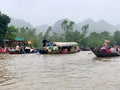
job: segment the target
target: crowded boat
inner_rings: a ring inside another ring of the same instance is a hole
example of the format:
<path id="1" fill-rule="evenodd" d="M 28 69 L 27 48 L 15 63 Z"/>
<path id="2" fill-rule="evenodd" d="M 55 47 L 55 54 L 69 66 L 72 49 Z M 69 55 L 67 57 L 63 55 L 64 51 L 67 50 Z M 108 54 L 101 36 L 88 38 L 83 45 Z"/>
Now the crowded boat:
<path id="1" fill-rule="evenodd" d="M 107 57 L 116 56 L 120 56 L 120 46 L 118 45 L 114 45 L 110 46 L 110 44 L 109 46 L 110 40 L 105 40 L 105 41 L 103 45 L 104 46 L 102 46 L 98 48 L 94 48 L 92 47 L 90 48 L 91 50 L 96 56 L 101 57 Z"/>
<path id="2" fill-rule="evenodd" d="M 23 38 L 16 38 L 16 39 L 12 41 L 6 40 L 4 40 L 4 48 L 0 47 L 0 54 L 5 53 L 15 54 L 19 54 L 32 53 L 36 52 L 37 49 L 33 48 L 35 47 L 30 47 L 29 43 L 30 44 L 27 40 L 26 42 Z"/>
<path id="3" fill-rule="evenodd" d="M 42 54 L 62 54 L 75 53 L 80 51 L 80 48 L 79 48 L 77 43 L 75 42 L 49 42 L 46 46 L 42 47 L 44 48 L 39 51 L 41 55 Z"/>

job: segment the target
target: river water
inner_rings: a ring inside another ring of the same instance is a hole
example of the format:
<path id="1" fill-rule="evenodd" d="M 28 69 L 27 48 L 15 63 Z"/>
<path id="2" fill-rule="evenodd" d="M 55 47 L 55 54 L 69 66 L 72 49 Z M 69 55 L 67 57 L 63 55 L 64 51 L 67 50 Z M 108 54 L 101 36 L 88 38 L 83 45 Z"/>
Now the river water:
<path id="1" fill-rule="evenodd" d="M 81 52 L 73 54 L 52 55 L 42 55 L 37 53 L 33 54 L 23 54 L 15 55 L 4 54 L 0 55 L 0 90 L 120 90 L 120 57 L 99 58 L 98 58 L 90 51 L 81 51 Z"/>

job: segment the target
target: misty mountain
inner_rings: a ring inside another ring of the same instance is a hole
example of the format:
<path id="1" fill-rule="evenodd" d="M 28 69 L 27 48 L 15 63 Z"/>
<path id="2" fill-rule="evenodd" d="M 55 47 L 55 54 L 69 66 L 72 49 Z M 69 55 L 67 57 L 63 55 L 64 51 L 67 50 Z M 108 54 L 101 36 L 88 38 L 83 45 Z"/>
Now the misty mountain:
<path id="1" fill-rule="evenodd" d="M 103 20 L 100 20 L 96 22 L 91 19 L 86 19 L 88 20 L 85 20 L 74 25 L 73 29 L 76 30 L 81 31 L 82 26 L 87 25 L 85 24 L 89 24 L 88 33 L 88 34 L 92 32 L 98 32 L 98 33 L 103 31 L 107 31 L 111 33 L 112 35 L 115 31 L 120 30 L 120 25 L 116 25 L 116 26 L 110 24 Z M 13 19 L 12 17 L 10 25 L 13 25 L 18 28 L 25 27 L 31 28 L 35 28 L 36 30 L 36 32 L 37 34 L 41 32 L 44 33 L 47 31 L 48 27 L 50 27 L 50 26 L 45 24 L 38 26 L 34 27 L 29 23 L 23 20 L 17 19 Z M 55 32 L 60 34 L 63 33 L 63 29 L 62 29 L 61 25 L 64 20 L 65 19 L 61 19 L 61 20 L 56 21 L 54 25 L 52 27 L 52 33 Z M 71 21 L 69 19 L 66 20 Z"/>
<path id="2" fill-rule="evenodd" d="M 109 34 L 113 34 L 115 31 L 120 30 L 120 25 L 115 26 L 110 24 L 103 20 L 100 20 L 96 22 L 91 19 L 86 19 L 88 20 L 85 20 L 79 23 L 75 24 L 73 28 L 74 28 L 74 30 L 82 31 L 81 30 L 82 26 L 89 24 L 88 33 L 89 34 L 92 32 L 96 32 L 101 33 L 99 32 L 107 31 L 111 33 Z M 62 33 L 63 33 L 63 31 L 61 27 L 61 23 L 63 22 L 63 18 L 62 20 L 58 20 L 54 25 L 53 28 L 53 32 Z"/>
<path id="3" fill-rule="evenodd" d="M 20 19 L 17 19 L 11 18 L 11 21 L 9 25 L 12 25 L 16 27 L 17 28 L 27 27 L 32 29 L 33 27 L 30 23 Z"/>
<path id="4" fill-rule="evenodd" d="M 52 32 L 61 33 L 59 34 L 63 33 L 63 29 L 62 29 L 61 25 L 64 20 L 65 19 L 60 19 L 62 20 L 59 20 L 56 22 L 55 23 L 52 27 Z"/>
<path id="5" fill-rule="evenodd" d="M 9 26 L 12 25 L 16 27 L 17 28 L 27 27 L 33 29 L 33 28 L 36 29 L 36 34 L 39 34 L 40 32 L 45 33 L 49 26 L 49 25 L 44 24 L 39 26 L 33 27 L 30 23 L 20 19 L 17 19 L 11 18 L 11 22 L 10 22 Z"/>
<path id="6" fill-rule="evenodd" d="M 41 32 L 44 33 L 47 31 L 48 27 L 51 27 L 48 25 L 44 24 L 40 26 L 37 26 L 35 27 L 37 35 L 38 34 Z"/>
<path id="7" fill-rule="evenodd" d="M 98 32 L 98 33 L 103 31 L 107 31 L 111 33 L 112 35 L 116 30 L 120 30 L 120 28 L 117 27 L 110 24 L 103 20 L 100 20 L 96 22 L 91 19 L 88 19 L 84 21 L 77 24 L 76 25 L 77 29 L 79 29 L 80 30 L 83 25 L 89 24 L 88 33 L 94 32 Z"/>
<path id="8" fill-rule="evenodd" d="M 119 24 L 115 26 L 118 28 L 116 29 L 120 30 L 120 24 Z"/>

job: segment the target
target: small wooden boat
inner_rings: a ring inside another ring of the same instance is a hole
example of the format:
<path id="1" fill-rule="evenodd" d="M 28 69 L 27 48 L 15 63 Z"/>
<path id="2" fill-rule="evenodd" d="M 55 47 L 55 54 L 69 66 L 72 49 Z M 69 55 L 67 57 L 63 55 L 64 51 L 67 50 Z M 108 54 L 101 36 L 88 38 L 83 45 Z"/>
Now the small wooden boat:
<path id="1" fill-rule="evenodd" d="M 120 54 L 118 53 L 110 53 L 103 51 L 99 50 L 101 49 L 90 48 L 91 51 L 98 57 L 109 57 L 120 56 Z"/>
<path id="2" fill-rule="evenodd" d="M 80 50 L 77 43 L 75 42 L 51 42 L 51 43 L 47 45 L 41 50 L 39 50 L 39 53 L 42 54 L 66 54 L 79 52 Z"/>

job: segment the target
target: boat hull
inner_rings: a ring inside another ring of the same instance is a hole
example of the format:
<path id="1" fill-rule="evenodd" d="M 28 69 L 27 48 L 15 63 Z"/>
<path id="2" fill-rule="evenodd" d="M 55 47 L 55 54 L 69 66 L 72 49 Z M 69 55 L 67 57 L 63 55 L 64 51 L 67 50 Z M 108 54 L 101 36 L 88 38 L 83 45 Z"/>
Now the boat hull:
<path id="1" fill-rule="evenodd" d="M 98 57 L 111 57 L 120 56 L 120 54 L 116 53 L 110 53 L 103 51 L 98 50 L 100 49 L 90 48 L 91 51 Z"/>
<path id="2" fill-rule="evenodd" d="M 42 54 L 68 54 L 80 52 L 80 50 L 76 52 L 63 53 L 59 52 L 61 53 L 55 52 L 50 53 L 48 52 L 43 50 L 39 50 L 39 53 Z"/>
<path id="3" fill-rule="evenodd" d="M 12 54 L 23 54 L 23 53 L 16 51 L 10 51 L 7 53 Z"/>

